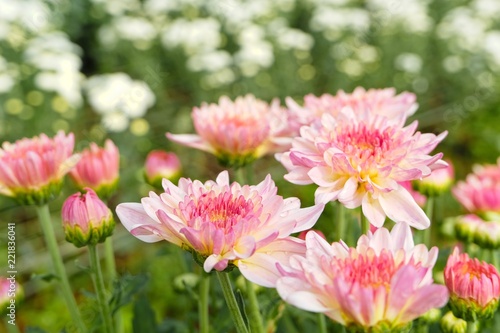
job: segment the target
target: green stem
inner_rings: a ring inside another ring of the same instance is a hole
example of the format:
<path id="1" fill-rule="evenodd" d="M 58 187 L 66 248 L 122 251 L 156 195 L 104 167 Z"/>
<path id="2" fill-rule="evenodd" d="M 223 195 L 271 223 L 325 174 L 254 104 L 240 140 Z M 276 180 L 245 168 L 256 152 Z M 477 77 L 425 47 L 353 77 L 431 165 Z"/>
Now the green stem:
<path id="1" fill-rule="evenodd" d="M 235 297 L 232 289 L 229 277 L 227 273 L 223 272 L 216 271 L 217 276 L 222 289 L 223 293 L 225 299 L 231 315 L 236 328 L 238 333 L 249 333 L 242 316 Z"/>
<path id="2" fill-rule="evenodd" d="M 74 324 L 78 329 L 79 332 L 88 332 L 82 319 L 75 299 L 73 294 L 60 252 L 50 216 L 48 205 L 36 206 L 37 214 L 41 225 L 47 247 L 51 257 L 55 272 L 60 282 L 61 290 Z"/>
<path id="3" fill-rule="evenodd" d="M 262 318 L 259 307 L 259 305 L 254 286 L 254 284 L 250 281 L 245 278 L 247 295 L 249 303 L 248 312 L 249 321 L 250 327 L 250 331 L 253 333 L 264 333 L 265 331 Z"/>
<path id="4" fill-rule="evenodd" d="M 105 252 L 106 274 L 111 286 L 116 278 L 117 273 L 116 272 L 116 266 L 114 253 L 113 242 L 111 235 L 110 237 L 107 237 L 104 243 L 105 251 Z"/>
<path id="5" fill-rule="evenodd" d="M 368 220 L 365 215 L 364 215 L 362 211 L 359 212 L 361 212 L 360 216 L 361 220 L 361 233 L 363 234 L 367 234 L 370 229 L 370 224 Z"/>
<path id="6" fill-rule="evenodd" d="M 477 331 L 477 325 L 475 321 L 467 321 L 467 333 L 476 333 Z"/>
<path id="7" fill-rule="evenodd" d="M 13 325 L 8 322 L 9 320 L 7 316 L 4 316 L 4 323 L 6 327 L 8 333 L 20 333 L 20 331 L 17 325 L 17 323 Z"/>
<path id="8" fill-rule="evenodd" d="M 200 286 L 198 303 L 199 321 L 200 333 L 210 333 L 209 320 L 209 306 L 208 302 L 209 298 L 210 282 L 210 276 L 202 272 L 202 274 L 200 282 Z"/>
<path id="9" fill-rule="evenodd" d="M 96 245 L 88 245 L 90 261 L 90 265 L 92 270 L 92 278 L 94 282 L 94 286 L 96 290 L 98 303 L 103 320 L 104 332 L 109 333 L 113 333 L 114 331 L 111 313 L 109 307 L 107 300 L 104 281 L 103 277 L 100 263 L 97 251 Z"/>
<path id="10" fill-rule="evenodd" d="M 318 324 L 319 328 L 318 332 L 321 333 L 328 333 L 327 328 L 325 315 L 322 313 L 318 313 Z"/>
<path id="11" fill-rule="evenodd" d="M 432 197 L 428 197 L 426 205 L 425 213 L 430 220 L 431 222 L 429 227 L 423 231 L 423 242 L 427 247 L 431 246 L 431 239 L 433 222 L 434 204 L 434 198 Z"/>
<path id="12" fill-rule="evenodd" d="M 335 202 L 337 203 L 333 203 L 334 210 L 335 208 L 336 210 L 336 217 L 334 213 L 333 215 L 337 221 L 334 221 L 334 226 L 336 223 L 337 229 L 337 240 L 342 240 L 347 243 L 346 234 L 346 221 L 344 207 L 340 202 Z"/>

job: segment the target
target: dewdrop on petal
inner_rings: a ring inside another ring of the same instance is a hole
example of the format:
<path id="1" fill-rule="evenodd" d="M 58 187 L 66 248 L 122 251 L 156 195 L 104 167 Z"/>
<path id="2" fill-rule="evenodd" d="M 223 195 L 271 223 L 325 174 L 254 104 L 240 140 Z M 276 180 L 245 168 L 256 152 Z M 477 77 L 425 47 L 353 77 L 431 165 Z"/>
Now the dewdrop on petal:
<path id="1" fill-rule="evenodd" d="M 162 187 L 162 179 L 165 178 L 173 182 L 177 182 L 179 180 L 181 173 L 181 163 L 178 157 L 175 153 L 158 150 L 153 150 L 147 155 L 145 163 L 144 176 L 147 183 L 156 188 L 161 189 Z"/>
<path id="2" fill-rule="evenodd" d="M 449 257 L 444 272 L 445 283 L 450 293 L 450 300 L 449 304 L 454 315 L 467 321 L 486 320 L 493 317 L 498 307 L 500 292 L 500 277 L 496 268 L 491 264 L 470 258 L 467 253 L 460 253 L 457 247 Z"/>
<path id="3" fill-rule="evenodd" d="M 112 213 L 105 203 L 101 201 L 95 192 L 91 188 L 86 188 L 86 193 L 83 194 L 79 192 L 68 197 L 62 207 L 62 221 L 66 240 L 72 243 L 77 247 L 82 247 L 88 245 L 93 245 L 104 242 L 106 238 L 112 234 L 115 226 L 115 222 Z"/>

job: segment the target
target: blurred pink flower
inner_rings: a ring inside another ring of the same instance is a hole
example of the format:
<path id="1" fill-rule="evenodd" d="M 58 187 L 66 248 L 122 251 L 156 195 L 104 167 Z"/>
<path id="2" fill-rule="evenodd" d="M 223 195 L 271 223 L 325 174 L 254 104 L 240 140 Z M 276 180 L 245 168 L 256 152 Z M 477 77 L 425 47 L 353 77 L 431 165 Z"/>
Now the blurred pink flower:
<path id="1" fill-rule="evenodd" d="M 68 197 L 63 204 L 61 212 L 63 226 L 66 240 L 78 247 L 82 247 L 90 244 L 94 245 L 98 243 L 104 242 L 107 237 L 112 235 L 115 225 L 113 214 L 107 206 L 97 195 L 92 189 L 86 188 L 84 194 L 78 192 Z"/>
<path id="2" fill-rule="evenodd" d="M 192 252 L 194 258 L 203 265 L 205 271 L 209 272 L 213 269 L 220 271 L 232 266 L 238 266 L 242 274 L 249 280 L 269 287 L 277 277 L 276 261 L 287 260 L 290 253 L 302 253 L 306 250 L 303 241 L 288 235 L 311 228 L 319 217 L 325 205 L 317 205 L 301 209 L 299 199 L 295 198 L 284 199 L 277 194 L 277 188 L 269 175 L 262 182 L 255 186 L 241 185 L 235 182 L 230 185 L 227 171 L 222 171 L 215 181 L 208 181 L 204 184 L 199 181 L 181 178 L 177 187 L 166 178 L 163 182 L 165 192 L 159 195 L 151 192 L 149 197 L 143 198 L 141 203 L 123 203 L 117 206 L 116 211 L 123 225 L 136 237 L 146 242 L 166 240 Z"/>
<path id="3" fill-rule="evenodd" d="M 86 187 L 92 188 L 100 197 L 105 198 L 110 197 L 117 187 L 119 178 L 119 171 L 120 155 L 117 147 L 111 140 L 107 139 L 103 148 L 99 147 L 96 143 L 92 142 L 89 148 L 83 150 L 81 154 L 82 157 L 75 167 L 70 172 L 70 176 L 80 190 Z"/>
<path id="4" fill-rule="evenodd" d="M 287 302 L 304 310 L 323 313 L 335 321 L 345 326 L 366 332 L 379 331 L 396 332 L 410 325 L 411 321 L 424 314 L 430 309 L 444 306 L 448 300 L 448 292 L 445 286 L 434 284 L 432 278 L 432 269 L 436 261 L 438 249 L 435 247 L 430 251 L 422 244 L 414 246 L 410 228 L 404 223 L 400 223 L 390 232 L 385 228 L 380 228 L 374 234 L 362 235 L 356 248 L 348 248 L 344 242 L 335 242 L 330 245 L 322 238 L 313 232 L 308 233 L 306 237 L 306 256 L 294 255 L 289 259 L 289 265 L 278 264 L 282 277 L 277 280 L 276 287 L 279 294 Z"/>
<path id="5" fill-rule="evenodd" d="M 219 99 L 219 104 L 204 104 L 200 107 L 194 107 L 192 114 L 193 122 L 197 135 L 183 134 L 179 135 L 167 133 L 167 138 L 178 143 L 214 154 L 222 165 L 232 167 L 240 167 L 267 154 L 283 151 L 289 148 L 291 140 L 288 133 L 286 109 L 282 108 L 275 102 L 270 105 L 263 101 L 255 98 L 252 94 L 237 98 L 234 102 L 224 96 Z"/>
<path id="6" fill-rule="evenodd" d="M 147 155 L 145 163 L 145 172 L 144 172 L 146 181 L 151 185 L 157 188 L 161 188 L 162 179 L 164 178 L 168 179 L 173 182 L 176 182 L 179 178 L 181 174 L 181 163 L 177 155 L 172 152 L 168 152 L 160 150 L 153 150 Z"/>
<path id="7" fill-rule="evenodd" d="M 420 207 L 424 208 L 427 201 L 427 197 L 419 192 L 413 189 L 412 182 L 410 181 L 404 181 L 398 183 L 408 191 L 415 201 Z"/>
<path id="8" fill-rule="evenodd" d="M 446 285 L 450 292 L 450 306 L 455 316 L 463 319 L 469 321 L 492 318 L 498 306 L 500 295 L 500 277 L 496 268 L 492 265 L 485 262 L 481 262 L 477 259 L 471 259 L 467 253 L 460 253 L 457 247 L 449 257 L 444 272 L 444 276 Z"/>
<path id="9" fill-rule="evenodd" d="M 412 226 L 419 229 L 427 228 L 430 224 L 429 219 L 404 187 L 398 183 L 428 176 L 433 169 L 446 166 L 441 160 L 442 152 L 432 156 L 428 155 L 446 135 L 446 131 L 440 135 L 415 133 L 417 121 L 406 127 L 401 124 L 394 124 L 385 117 L 374 115 L 369 109 L 355 110 L 344 108 L 335 118 L 328 114 L 324 114 L 319 126 L 305 126 L 301 128 L 301 136 L 294 139 L 290 151 L 276 156 L 289 172 L 284 178 L 295 184 L 309 184 L 314 183 L 319 186 L 315 194 L 316 202 L 324 203 L 337 200 L 348 208 L 362 207 L 363 213 L 372 224 L 380 228 L 383 224 L 386 216 L 396 222 L 407 222 Z"/>
<path id="10" fill-rule="evenodd" d="M 4 142 L 0 151 L 0 194 L 15 198 L 20 204 L 43 204 L 48 202 L 59 194 L 64 176 L 78 161 L 81 155 L 73 154 L 74 142 L 74 137 L 72 133 L 66 135 L 60 130 L 54 138 L 49 138 L 44 134 L 30 138 L 24 138 L 13 143 Z"/>
<path id="11" fill-rule="evenodd" d="M 298 128 L 303 125 L 310 125 L 319 121 L 324 113 L 328 113 L 334 116 L 338 115 L 342 109 L 349 108 L 354 111 L 361 110 L 370 110 L 375 115 L 385 116 L 390 122 L 394 121 L 398 123 L 415 113 L 418 107 L 415 94 L 406 92 L 396 95 L 396 91 L 394 88 L 376 89 L 371 89 L 367 90 L 362 87 L 358 87 L 351 93 L 347 93 L 340 89 L 335 96 L 328 94 L 324 94 L 319 97 L 309 94 L 304 97 L 304 104 L 301 108 L 294 100 L 289 97 L 285 100 L 290 111 L 294 116 L 294 121 L 292 126 Z"/>
<path id="12" fill-rule="evenodd" d="M 24 298 L 24 291 L 21 285 L 12 276 L 8 277 L 0 276 L 0 314 L 3 315 L 10 313 L 12 308 L 15 313 L 16 304 Z M 14 304 L 14 307 L 8 307 L 12 304 Z"/>
<path id="13" fill-rule="evenodd" d="M 469 212 L 479 214 L 500 213 L 500 158 L 497 165 L 478 165 L 474 166 L 474 172 L 468 175 L 467 176 L 465 181 L 460 181 L 453 187 L 452 192 L 455 197 Z"/>
<path id="14" fill-rule="evenodd" d="M 430 175 L 424 178 L 413 181 L 413 186 L 421 193 L 426 196 L 436 196 L 441 194 L 449 190 L 452 185 L 454 181 L 454 169 L 452 163 L 446 160 L 447 166 L 442 168 L 433 170 Z"/>

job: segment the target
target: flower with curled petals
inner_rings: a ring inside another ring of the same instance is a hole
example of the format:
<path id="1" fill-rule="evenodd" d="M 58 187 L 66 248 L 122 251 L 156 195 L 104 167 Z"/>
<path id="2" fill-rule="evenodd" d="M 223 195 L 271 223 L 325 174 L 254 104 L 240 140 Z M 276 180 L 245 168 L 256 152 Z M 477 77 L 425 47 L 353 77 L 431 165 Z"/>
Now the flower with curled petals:
<path id="1" fill-rule="evenodd" d="M 13 143 L 4 142 L 0 151 L 0 194 L 15 198 L 20 204 L 27 205 L 35 204 L 39 205 L 47 203 L 56 197 L 60 192 L 64 176 L 78 161 L 81 155 L 73 154 L 74 144 L 74 137 L 73 133 L 66 135 L 63 131 L 59 131 L 55 137 L 51 138 L 44 134 L 30 138 L 24 138 Z"/>
<path id="2" fill-rule="evenodd" d="M 299 308 L 309 311 L 323 313 L 333 320 L 345 326 L 350 332 L 406 332 L 414 319 L 418 318 L 431 309 L 443 307 L 448 302 L 448 292 L 445 286 L 434 284 L 431 272 L 437 257 L 437 247 L 428 252 L 424 245 L 414 246 L 411 232 L 406 224 L 402 223 L 395 226 L 396 230 L 390 232 L 384 228 L 380 228 L 373 234 L 363 235 L 355 248 L 349 248 L 342 242 L 329 243 L 313 232 L 306 234 L 306 256 L 294 255 L 290 258 L 288 266 L 279 265 L 281 275 L 276 284 L 277 291 L 285 301 Z"/>
<path id="3" fill-rule="evenodd" d="M 258 185 L 241 185 L 235 182 L 230 184 L 227 170 L 218 175 L 216 181 L 203 182 L 180 178 L 178 186 L 165 179 L 163 184 L 165 192 L 159 195 L 153 192 L 139 203 L 121 203 L 116 210 L 119 218 L 124 226 L 136 237 L 146 242 L 166 240 L 191 252 L 196 260 L 203 265 L 206 272 L 213 270 L 221 271 L 236 265 L 248 280 L 269 287 L 277 277 L 276 262 L 287 260 L 290 253 L 303 253 L 305 249 L 304 242 L 288 235 L 311 228 L 319 217 L 324 207 L 322 204 L 300 209 L 300 201 L 296 198 L 283 198 L 277 194 L 277 188 L 269 175 Z"/>
<path id="4" fill-rule="evenodd" d="M 267 154 L 284 151 L 288 149 L 291 141 L 287 126 L 287 118 L 286 109 L 280 107 L 278 102 L 274 102 L 270 105 L 263 101 L 255 98 L 252 94 L 243 97 L 239 97 L 232 101 L 226 96 L 221 97 L 218 104 L 204 104 L 200 107 L 194 107 L 192 114 L 192 118 L 197 135 L 185 134 L 175 134 L 167 133 L 167 138 L 178 143 L 214 154 L 223 166 L 239 168 Z"/>
<path id="5" fill-rule="evenodd" d="M 301 127 L 301 137 L 295 138 L 289 151 L 277 157 L 288 171 L 284 178 L 295 184 L 314 184 L 318 185 L 315 195 L 316 202 L 323 203 L 337 200 L 350 209 L 361 206 L 363 213 L 373 226 L 382 227 L 386 216 L 396 222 L 406 222 L 415 228 L 422 229 L 429 227 L 430 223 L 429 219 L 404 187 L 398 183 L 428 176 L 433 169 L 444 167 L 445 163 L 441 161 L 442 152 L 432 156 L 428 155 L 446 135 L 446 131 L 440 135 L 416 133 L 417 121 L 403 128 L 403 122 L 397 124 L 380 115 L 374 115 L 369 109 L 355 110 L 343 108 L 336 117 L 324 113 L 320 124 Z"/>

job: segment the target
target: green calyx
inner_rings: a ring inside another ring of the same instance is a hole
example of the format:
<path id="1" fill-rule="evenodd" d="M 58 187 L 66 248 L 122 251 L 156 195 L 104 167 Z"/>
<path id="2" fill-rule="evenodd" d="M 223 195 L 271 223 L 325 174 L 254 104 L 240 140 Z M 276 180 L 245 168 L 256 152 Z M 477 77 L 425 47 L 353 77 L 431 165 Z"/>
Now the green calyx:
<path id="1" fill-rule="evenodd" d="M 69 242 L 80 248 L 89 245 L 93 245 L 104 242 L 106 238 L 112 235 L 115 226 L 115 222 L 113 218 L 112 218 L 102 223 L 100 226 L 94 226 L 89 222 L 88 231 L 84 233 L 80 226 L 76 225 L 71 227 L 67 226 L 66 225 L 64 229 L 65 233 L 65 239 Z"/>
<path id="2" fill-rule="evenodd" d="M 488 320 L 492 319 L 497 309 L 499 304 L 498 299 L 494 299 L 484 306 L 482 306 L 476 303 L 475 300 L 469 299 L 464 299 L 452 294 L 449 304 L 454 316 L 462 319 L 466 321 Z"/>
<path id="3" fill-rule="evenodd" d="M 255 161 L 258 157 L 255 152 L 248 153 L 239 155 L 232 154 L 227 152 L 219 151 L 216 154 L 217 159 L 220 164 L 225 167 L 237 169 L 245 166 Z"/>
<path id="4" fill-rule="evenodd" d="M 440 322 L 440 326 L 443 332 L 446 333 L 465 333 L 467 330 L 467 323 L 465 320 L 458 318 L 453 315 L 453 312 L 449 311 L 449 312 L 445 314 L 442 318 Z"/>
<path id="5" fill-rule="evenodd" d="M 352 323 L 346 326 L 347 332 L 352 333 L 406 333 L 410 332 L 412 327 L 412 323 L 407 323 L 396 325 L 385 320 L 383 321 L 379 321 L 376 325 L 367 327 L 357 324 Z"/>
<path id="6" fill-rule="evenodd" d="M 55 199 L 60 194 L 62 186 L 62 181 L 55 181 L 43 186 L 36 190 L 32 189 L 20 189 L 14 190 L 14 194 L 13 198 L 21 205 L 43 205 L 48 203 Z"/>

